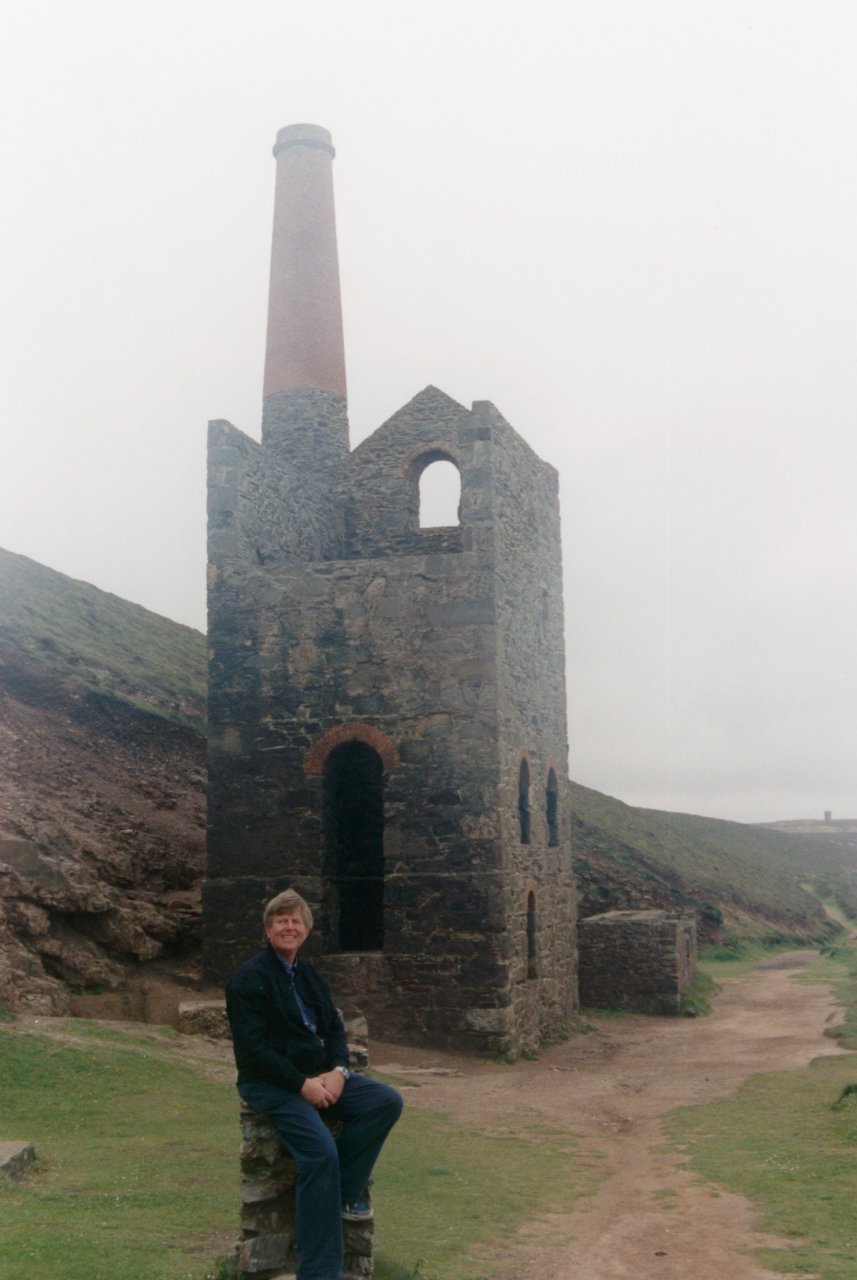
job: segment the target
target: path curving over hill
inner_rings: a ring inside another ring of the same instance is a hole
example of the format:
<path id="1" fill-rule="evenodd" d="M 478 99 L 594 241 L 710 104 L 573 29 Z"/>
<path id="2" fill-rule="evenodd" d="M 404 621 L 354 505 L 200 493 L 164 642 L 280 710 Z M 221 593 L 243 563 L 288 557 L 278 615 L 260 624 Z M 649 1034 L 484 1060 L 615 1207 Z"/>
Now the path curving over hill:
<path id="1" fill-rule="evenodd" d="M 814 958 L 804 951 L 779 956 L 742 977 L 727 980 L 710 1017 L 694 1020 L 634 1017 L 601 1021 L 598 1033 L 577 1037 L 544 1053 L 538 1062 L 500 1068 L 449 1055 L 377 1045 L 373 1049 L 373 1065 L 406 1080 L 411 1071 L 420 1090 L 406 1090 L 409 1106 L 446 1111 L 474 1123 L 517 1114 L 523 1124 L 549 1123 L 581 1135 L 586 1146 L 606 1153 L 606 1177 L 596 1195 L 579 1201 L 565 1213 L 546 1214 L 529 1223 L 493 1259 L 499 1274 L 515 1280 L 687 1280 L 768 1280 L 772 1275 L 747 1256 L 756 1247 L 783 1243 L 754 1231 L 752 1207 L 742 1197 L 715 1191 L 682 1167 L 681 1156 L 663 1150 L 662 1118 L 674 1108 L 730 1096 L 751 1074 L 803 1068 L 816 1057 L 844 1052 L 823 1031 L 840 1019 L 827 987 L 794 983 L 794 976 Z"/>

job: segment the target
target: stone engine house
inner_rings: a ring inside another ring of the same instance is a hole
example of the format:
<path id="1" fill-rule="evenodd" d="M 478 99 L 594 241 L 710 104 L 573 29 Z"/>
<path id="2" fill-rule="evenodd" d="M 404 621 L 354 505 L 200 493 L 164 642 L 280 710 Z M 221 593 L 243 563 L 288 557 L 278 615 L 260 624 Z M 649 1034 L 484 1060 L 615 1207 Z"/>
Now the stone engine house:
<path id="1" fill-rule="evenodd" d="M 203 919 L 205 976 L 219 981 L 259 945 L 262 902 L 294 884 L 313 906 L 316 927 L 306 948 L 350 1010 L 364 1011 L 379 1036 L 514 1055 L 560 1033 L 577 1002 L 574 888 L 571 865 L 558 478 L 487 400 L 467 408 L 430 386 L 350 451 L 334 216 L 331 135 L 316 125 L 291 125 L 278 133 L 275 207 L 261 444 L 221 420 L 209 425 L 209 836 Z M 458 522 L 445 527 L 420 526 L 422 472 L 440 460 L 453 464 L 461 480 Z"/>

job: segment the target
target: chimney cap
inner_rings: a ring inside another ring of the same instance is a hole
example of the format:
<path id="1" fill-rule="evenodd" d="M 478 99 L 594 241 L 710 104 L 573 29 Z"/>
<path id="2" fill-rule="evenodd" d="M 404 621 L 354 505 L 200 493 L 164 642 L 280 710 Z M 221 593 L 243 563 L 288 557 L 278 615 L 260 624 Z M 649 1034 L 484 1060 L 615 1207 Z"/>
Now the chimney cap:
<path id="1" fill-rule="evenodd" d="M 332 136 L 328 130 L 320 126 L 308 123 L 296 123 L 283 127 L 278 131 L 273 149 L 273 154 L 276 158 L 280 152 L 289 148 L 297 146 L 307 146 L 321 149 L 329 153 L 331 157 L 335 156 L 335 150 L 332 144 Z"/>

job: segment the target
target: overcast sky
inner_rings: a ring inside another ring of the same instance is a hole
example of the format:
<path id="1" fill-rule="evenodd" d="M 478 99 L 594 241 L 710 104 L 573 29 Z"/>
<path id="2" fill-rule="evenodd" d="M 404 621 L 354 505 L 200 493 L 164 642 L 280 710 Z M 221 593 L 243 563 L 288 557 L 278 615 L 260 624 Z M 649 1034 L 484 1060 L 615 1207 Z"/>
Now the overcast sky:
<path id="1" fill-rule="evenodd" d="M 196 627 L 204 627 L 205 421 L 223 417 L 259 437 L 276 129 L 298 120 L 332 130 L 352 437 L 356 444 L 429 382 L 463 402 L 487 398 L 561 475 L 572 778 L 632 803 L 744 820 L 857 815 L 855 534 L 857 343 L 857 7 L 852 0 L 433 0 L 433 4 L 265 0 L 5 0 L 0 35 L 3 182 L 0 545 Z"/>

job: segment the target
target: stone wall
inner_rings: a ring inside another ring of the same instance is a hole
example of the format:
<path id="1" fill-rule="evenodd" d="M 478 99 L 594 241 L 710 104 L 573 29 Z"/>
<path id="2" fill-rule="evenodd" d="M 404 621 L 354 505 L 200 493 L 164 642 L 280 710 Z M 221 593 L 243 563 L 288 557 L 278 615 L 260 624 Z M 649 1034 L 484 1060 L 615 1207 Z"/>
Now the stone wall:
<path id="1" fill-rule="evenodd" d="M 514 949 L 513 1016 L 530 1047 L 561 1034 L 576 1003 L 576 894 L 568 854 L 571 844 L 571 815 L 566 783 L 568 775 L 564 635 L 558 478 L 554 468 L 540 460 L 491 403 L 478 401 L 473 410 L 481 432 L 492 440 L 499 662 L 500 807 L 503 843 L 512 869 L 510 903 Z M 522 841 L 518 788 L 522 762 L 529 777 L 527 843 Z M 526 915 L 530 893 L 535 911 L 534 954 L 528 956 Z M 548 818 L 548 788 L 550 775 L 555 803 L 552 831 Z"/>
<path id="2" fill-rule="evenodd" d="M 697 959 L 697 935 L 695 918 L 690 915 L 672 916 L 665 911 L 655 909 L 640 911 L 615 911 L 580 920 L 578 928 L 581 1003 L 592 1007 L 621 1008 L 644 1013 L 672 1015 L 681 1013 L 681 995 L 694 979 Z"/>

